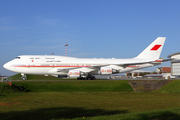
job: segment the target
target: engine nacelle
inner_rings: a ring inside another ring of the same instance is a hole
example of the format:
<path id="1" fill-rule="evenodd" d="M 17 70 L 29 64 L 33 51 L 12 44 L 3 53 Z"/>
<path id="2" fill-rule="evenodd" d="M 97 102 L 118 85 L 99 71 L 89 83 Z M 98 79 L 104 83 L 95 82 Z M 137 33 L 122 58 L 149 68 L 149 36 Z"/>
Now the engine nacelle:
<path id="1" fill-rule="evenodd" d="M 119 70 L 118 70 L 108 67 L 101 67 L 99 73 L 101 75 L 108 75 L 118 73 L 121 71 Z"/>
<path id="2" fill-rule="evenodd" d="M 100 70 L 100 74 L 103 75 L 107 75 L 112 74 L 113 70 L 112 68 L 105 67 L 101 67 Z"/>
<path id="3" fill-rule="evenodd" d="M 81 76 L 81 72 L 78 70 L 69 70 L 68 75 L 70 78 L 77 78 Z"/>

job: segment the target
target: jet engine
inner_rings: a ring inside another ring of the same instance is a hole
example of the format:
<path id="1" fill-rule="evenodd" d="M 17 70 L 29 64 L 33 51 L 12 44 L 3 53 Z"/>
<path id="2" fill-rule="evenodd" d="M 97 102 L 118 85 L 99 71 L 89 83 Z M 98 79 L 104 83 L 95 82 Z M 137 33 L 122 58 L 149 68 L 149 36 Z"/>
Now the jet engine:
<path id="1" fill-rule="evenodd" d="M 101 75 L 108 75 L 118 73 L 121 71 L 108 67 L 101 67 L 99 73 Z"/>
<path id="2" fill-rule="evenodd" d="M 81 76 L 79 75 L 81 75 L 79 70 L 69 70 L 68 75 L 70 78 L 77 78 Z"/>
<path id="3" fill-rule="evenodd" d="M 83 77 L 87 77 L 88 74 L 84 72 L 82 72 L 78 70 L 69 70 L 68 75 L 70 78 L 76 78 Z"/>
<path id="4" fill-rule="evenodd" d="M 112 74 L 112 68 L 105 67 L 101 67 L 99 72 L 101 75 L 105 75 Z"/>

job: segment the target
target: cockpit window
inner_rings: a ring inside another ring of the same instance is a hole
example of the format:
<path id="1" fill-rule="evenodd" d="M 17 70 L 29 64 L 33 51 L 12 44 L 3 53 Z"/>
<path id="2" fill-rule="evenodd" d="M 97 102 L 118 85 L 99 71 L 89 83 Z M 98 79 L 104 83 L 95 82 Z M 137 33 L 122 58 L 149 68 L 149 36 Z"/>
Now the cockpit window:
<path id="1" fill-rule="evenodd" d="M 20 57 L 16 57 L 16 59 L 20 59 Z"/>

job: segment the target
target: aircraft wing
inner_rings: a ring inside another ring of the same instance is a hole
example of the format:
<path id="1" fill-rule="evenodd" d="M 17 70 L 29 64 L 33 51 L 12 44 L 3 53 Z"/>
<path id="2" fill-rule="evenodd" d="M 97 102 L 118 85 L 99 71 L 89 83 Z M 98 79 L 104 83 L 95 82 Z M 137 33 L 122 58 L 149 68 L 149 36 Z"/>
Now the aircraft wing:
<path id="1" fill-rule="evenodd" d="M 61 69 L 57 69 L 57 73 L 58 72 L 68 73 L 70 69 L 71 70 L 78 70 L 82 72 L 89 73 L 93 71 L 95 71 L 100 67 L 93 68 L 95 67 L 87 67 L 89 68 L 85 67 L 82 67 L 78 68 L 80 67 L 77 67 L 73 68 Z"/>
<path id="2" fill-rule="evenodd" d="M 133 65 L 140 65 L 149 63 L 152 64 L 161 64 L 159 63 L 170 61 L 174 59 L 159 59 L 154 61 L 140 62 L 134 63 L 120 64 L 113 64 L 115 65 L 123 67 L 125 67 Z"/>
<path id="3" fill-rule="evenodd" d="M 72 68 L 60 69 L 61 68 L 57 69 L 57 72 L 61 72 L 68 73 L 70 69 L 71 70 L 79 70 L 79 71 L 88 73 L 93 72 L 98 70 L 102 67 L 109 67 L 111 65 L 115 65 L 121 67 L 126 67 L 131 65 L 135 65 L 139 64 L 137 65 L 141 64 L 145 64 L 145 61 L 144 63 L 140 63 L 126 64 L 110 64 L 100 65 L 96 65 L 88 67 L 76 67 Z"/>
<path id="4" fill-rule="evenodd" d="M 72 68 L 60 69 L 61 68 L 57 69 L 57 72 L 61 72 L 68 73 L 70 69 L 71 70 L 79 70 L 79 71 L 88 73 L 93 72 L 98 70 L 102 67 L 111 67 L 112 65 L 122 67 L 124 68 L 128 66 L 138 65 L 147 64 L 147 63 L 152 64 L 161 64 L 159 63 L 170 61 L 174 59 L 157 59 L 159 60 L 144 62 L 131 63 L 119 64 L 106 64 L 102 65 L 104 64 L 100 65 L 95 65 L 88 67 L 76 67 Z"/>

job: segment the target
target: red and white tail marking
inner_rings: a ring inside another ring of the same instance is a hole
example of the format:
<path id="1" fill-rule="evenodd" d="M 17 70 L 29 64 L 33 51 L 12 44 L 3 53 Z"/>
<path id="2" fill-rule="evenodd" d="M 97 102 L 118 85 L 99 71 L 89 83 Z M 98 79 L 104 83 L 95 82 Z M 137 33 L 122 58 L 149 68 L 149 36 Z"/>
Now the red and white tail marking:
<path id="1" fill-rule="evenodd" d="M 157 51 L 162 45 L 155 45 L 151 50 Z"/>

